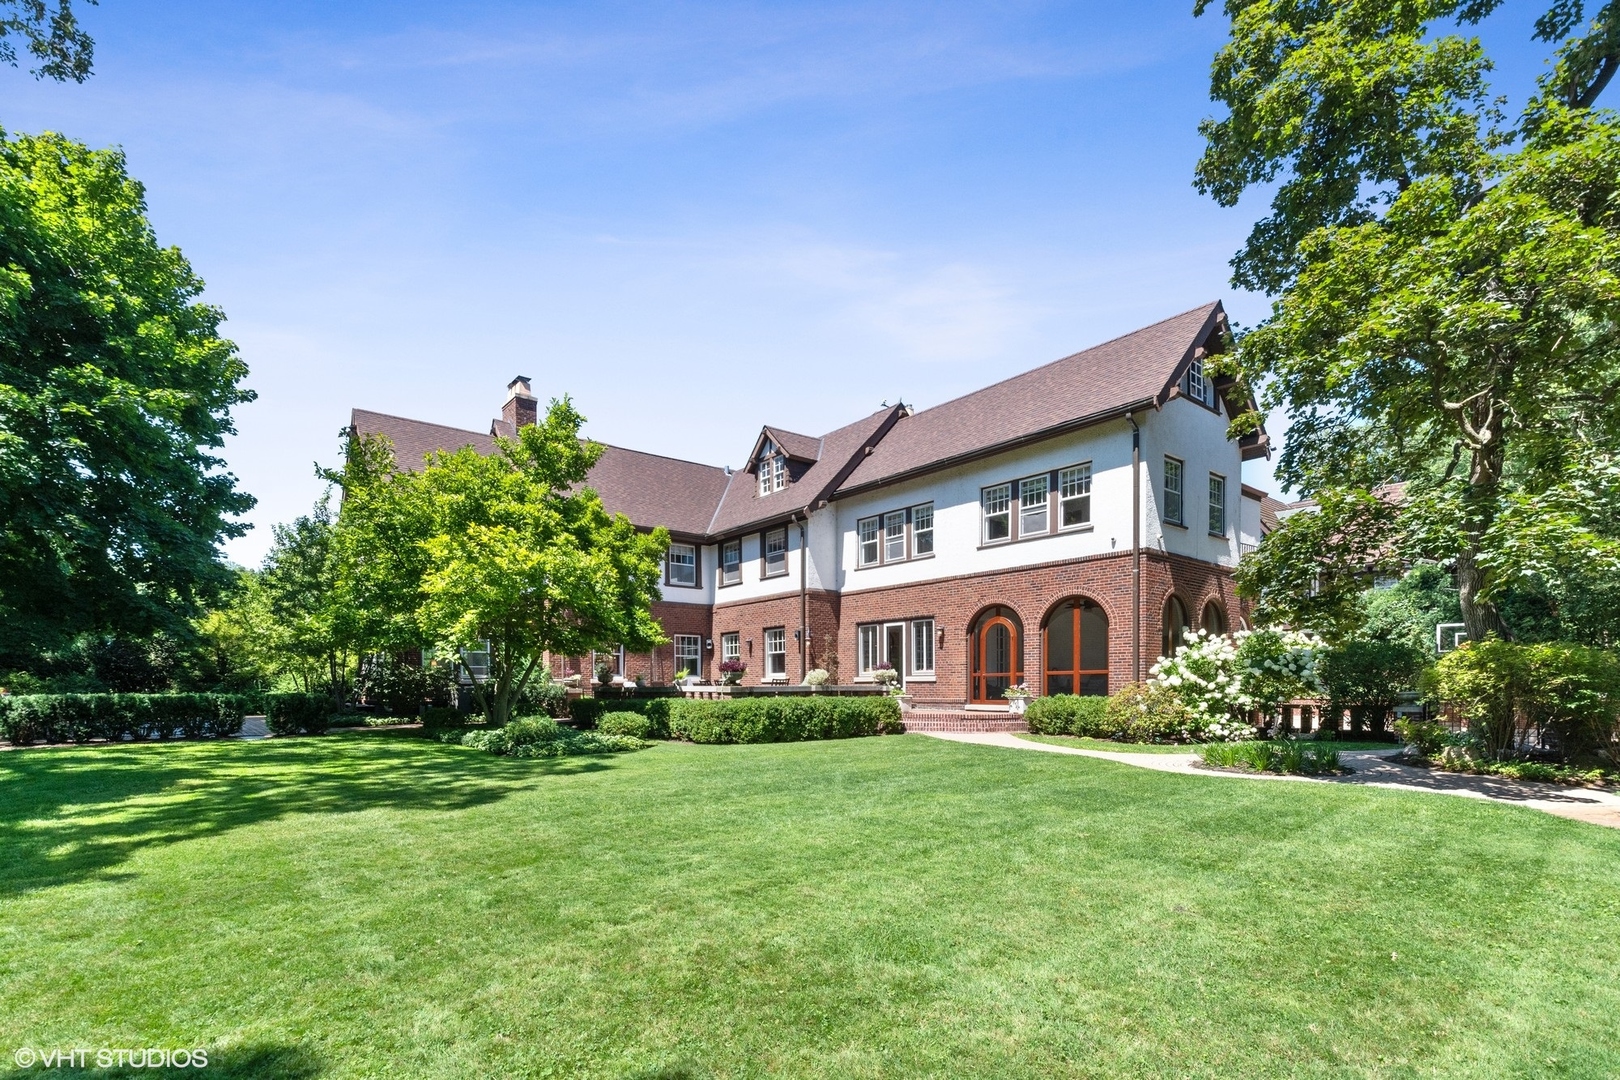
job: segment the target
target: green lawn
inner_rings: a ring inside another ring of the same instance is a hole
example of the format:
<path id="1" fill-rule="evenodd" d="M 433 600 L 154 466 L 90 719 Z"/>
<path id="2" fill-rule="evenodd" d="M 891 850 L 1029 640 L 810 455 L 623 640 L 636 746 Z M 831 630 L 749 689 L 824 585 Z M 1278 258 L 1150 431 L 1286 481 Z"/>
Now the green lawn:
<path id="1" fill-rule="evenodd" d="M 1085 737 L 1040 735 L 1030 733 L 1017 736 L 1032 741 L 1104 751 L 1132 753 L 1195 754 L 1201 749 L 1201 745 L 1187 744 L 1163 744 L 1129 743 Z M 1401 748 L 1396 744 L 1385 742 L 1355 741 L 1335 741 L 1332 746 L 1341 751 L 1360 751 L 1365 750 L 1395 752 Z"/>
<path id="2" fill-rule="evenodd" d="M 1620 1074 L 1620 832 L 1465 799 L 1333 785 L 1247 783 L 1149 772 L 1100 760 L 899 737 L 753 747 L 669 745 L 603 760 L 512 761 L 399 735 L 361 734 L 312 739 L 0 753 L 0 1026 L 13 1046 L 209 1046 L 212 1076 L 997 1077 L 1611 1077 Z"/>

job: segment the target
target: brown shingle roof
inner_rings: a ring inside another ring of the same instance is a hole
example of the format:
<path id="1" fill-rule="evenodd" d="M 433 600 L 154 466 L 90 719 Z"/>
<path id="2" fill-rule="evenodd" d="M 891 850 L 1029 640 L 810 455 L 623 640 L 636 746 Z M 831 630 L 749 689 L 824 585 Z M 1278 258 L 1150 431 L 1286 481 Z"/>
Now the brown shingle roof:
<path id="1" fill-rule="evenodd" d="M 862 462 L 838 490 L 843 494 L 989 453 L 1161 401 L 1196 347 L 1206 342 L 1214 330 L 1222 307 L 1216 301 L 900 420 L 873 453 Z"/>
<path id="2" fill-rule="evenodd" d="M 716 535 L 736 532 L 795 512 L 829 497 L 838 484 L 859 461 L 867 446 L 878 444 L 902 410 L 893 405 L 827 434 L 817 441 L 820 445 L 819 457 L 799 478 L 782 490 L 763 496 L 759 496 L 757 476 L 739 469 L 734 475 L 708 531 Z"/>
<path id="3" fill-rule="evenodd" d="M 608 512 L 625 514 L 636 526 L 650 528 L 661 525 L 679 534 L 704 535 L 725 490 L 728 478 L 722 468 L 606 445 L 603 454 L 589 474 L 587 484 L 598 492 Z M 350 422 L 358 434 L 381 434 L 391 439 L 399 466 L 412 470 L 420 468 L 428 453 L 470 446 L 483 455 L 495 452 L 494 438 L 485 434 L 355 408 Z"/>
<path id="4" fill-rule="evenodd" d="M 818 461 L 822 448 L 822 439 L 788 431 L 784 429 L 767 425 L 764 431 L 788 457 L 804 461 Z"/>

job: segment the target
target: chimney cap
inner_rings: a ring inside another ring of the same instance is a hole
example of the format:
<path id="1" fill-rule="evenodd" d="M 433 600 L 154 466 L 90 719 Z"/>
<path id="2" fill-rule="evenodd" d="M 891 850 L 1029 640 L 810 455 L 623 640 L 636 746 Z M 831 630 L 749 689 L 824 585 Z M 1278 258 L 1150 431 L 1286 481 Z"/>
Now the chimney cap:
<path id="1" fill-rule="evenodd" d="M 530 376 L 518 375 L 508 383 L 509 397 L 532 397 L 531 383 Z"/>

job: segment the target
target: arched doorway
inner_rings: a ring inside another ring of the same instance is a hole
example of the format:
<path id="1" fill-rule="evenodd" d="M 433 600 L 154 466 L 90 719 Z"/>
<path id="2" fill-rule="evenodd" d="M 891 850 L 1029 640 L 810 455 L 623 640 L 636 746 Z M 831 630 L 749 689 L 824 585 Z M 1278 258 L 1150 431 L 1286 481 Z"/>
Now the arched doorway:
<path id="1" fill-rule="evenodd" d="M 974 627 L 971 640 L 972 666 L 970 701 L 975 704 L 1000 704 L 1004 702 L 1004 691 L 1011 686 L 1021 683 L 1023 679 L 1021 629 L 1016 616 L 1010 609 L 998 606 L 988 609 L 980 615 Z"/>
<path id="2" fill-rule="evenodd" d="M 1224 635 L 1226 631 L 1226 619 L 1224 611 L 1216 601 L 1211 600 L 1204 606 L 1201 624 L 1202 628 L 1207 635 Z"/>
<path id="3" fill-rule="evenodd" d="M 1171 594 L 1164 607 L 1163 632 L 1161 656 L 1169 657 L 1184 643 L 1186 632 L 1190 625 L 1185 604 L 1177 595 Z"/>
<path id="4" fill-rule="evenodd" d="M 1043 652 L 1045 671 L 1044 694 L 1104 695 L 1108 694 L 1108 618 L 1101 606 L 1086 597 L 1064 601 L 1051 612 L 1044 629 Z"/>

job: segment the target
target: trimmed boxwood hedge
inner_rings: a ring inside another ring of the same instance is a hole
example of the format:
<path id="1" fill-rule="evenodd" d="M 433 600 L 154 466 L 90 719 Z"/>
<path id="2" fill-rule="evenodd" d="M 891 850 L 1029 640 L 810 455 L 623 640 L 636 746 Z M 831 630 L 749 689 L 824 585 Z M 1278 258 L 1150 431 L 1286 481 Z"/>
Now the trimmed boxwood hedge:
<path id="1" fill-rule="evenodd" d="M 265 695 L 266 719 L 268 729 L 275 735 L 324 734 L 330 726 L 332 715 L 337 709 L 330 696 L 317 694 L 279 693 Z"/>
<path id="2" fill-rule="evenodd" d="M 1090 737 L 1110 737 L 1115 733 L 1107 715 L 1109 698 L 1104 696 L 1082 696 L 1066 694 L 1035 698 L 1028 703 L 1025 716 L 1031 732 L 1039 734 Z"/>
<path id="3" fill-rule="evenodd" d="M 642 698 L 613 696 L 597 698 L 576 698 L 568 703 L 569 716 L 575 726 L 584 729 L 594 729 L 603 715 L 610 713 L 636 713 L 648 718 L 649 724 L 647 738 L 664 739 L 669 737 L 669 721 L 672 707 L 683 699 L 668 697 L 650 697 Z"/>
<path id="4" fill-rule="evenodd" d="M 845 738 L 904 732 L 899 704 L 893 697 L 775 697 L 764 696 L 722 700 L 683 699 L 673 702 L 669 716 L 670 736 L 698 743 L 760 743 Z"/>
<path id="5" fill-rule="evenodd" d="M 119 742 L 129 739 L 215 738 L 236 734 L 254 699 L 240 695 L 208 694 L 38 694 L 0 697 L 0 736 L 15 745 L 28 745 L 38 741 L 83 743 L 98 739 Z"/>
<path id="6" fill-rule="evenodd" d="M 607 714 L 636 713 L 648 719 L 645 738 L 685 740 L 698 743 L 764 743 L 856 737 L 904 732 L 899 705 L 895 698 L 883 696 L 842 697 L 824 696 L 794 697 L 762 696 L 712 700 L 676 698 L 579 698 L 570 703 L 571 716 L 580 727 L 593 727 Z"/>

